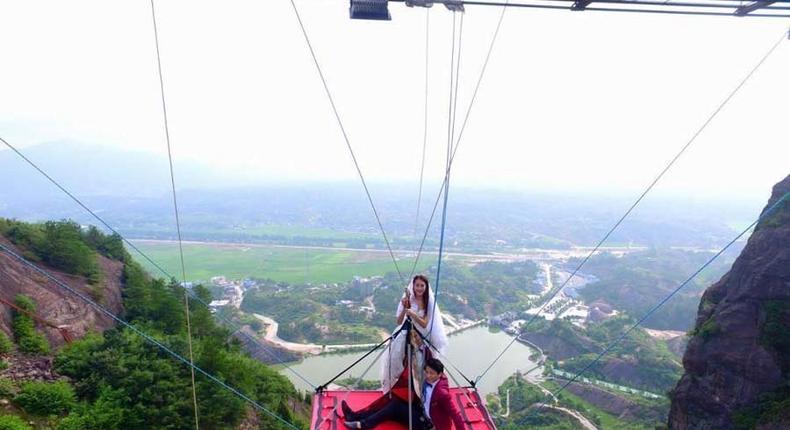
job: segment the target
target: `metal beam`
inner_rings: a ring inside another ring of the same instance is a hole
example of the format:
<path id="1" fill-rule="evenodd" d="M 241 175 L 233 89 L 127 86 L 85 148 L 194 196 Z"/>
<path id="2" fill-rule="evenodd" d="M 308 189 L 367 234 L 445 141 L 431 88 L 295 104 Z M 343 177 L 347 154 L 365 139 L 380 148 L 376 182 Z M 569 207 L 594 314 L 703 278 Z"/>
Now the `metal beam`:
<path id="1" fill-rule="evenodd" d="M 751 3 L 740 7 L 733 13 L 737 16 L 744 16 L 759 9 L 769 6 L 777 1 L 765 1 L 761 0 L 759 1 L 755 1 Z"/>
<path id="2" fill-rule="evenodd" d="M 734 11 L 738 6 L 731 0 L 686 0 L 682 1 L 650 0 L 487 0 L 432 0 L 437 4 L 453 3 L 457 2 L 467 6 L 509 7 L 514 8 L 530 8 L 552 10 L 578 10 L 604 12 L 680 15 L 734 17 Z M 775 0 L 771 6 L 768 1 L 759 1 L 767 5 L 761 7 L 759 11 L 748 13 L 742 16 L 757 18 L 776 18 L 785 19 L 790 18 L 790 0 Z M 406 3 L 407 0 L 387 0 L 391 3 Z"/>
<path id="3" fill-rule="evenodd" d="M 576 0 L 571 7 L 571 10 L 577 11 L 581 11 L 585 10 L 590 3 L 594 0 Z"/>
<path id="4" fill-rule="evenodd" d="M 464 12 L 464 8 L 463 1 L 459 0 L 444 0 L 442 2 L 448 10 L 456 12 Z"/>

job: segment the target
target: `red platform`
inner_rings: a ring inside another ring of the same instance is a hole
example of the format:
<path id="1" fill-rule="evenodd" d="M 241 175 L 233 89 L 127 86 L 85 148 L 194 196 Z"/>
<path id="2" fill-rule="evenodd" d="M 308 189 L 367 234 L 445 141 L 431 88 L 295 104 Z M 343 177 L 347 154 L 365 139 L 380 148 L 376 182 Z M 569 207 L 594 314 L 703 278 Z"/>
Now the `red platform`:
<path id="1" fill-rule="evenodd" d="M 353 410 L 360 410 L 382 396 L 382 391 L 351 391 L 339 390 L 337 391 L 326 391 L 313 395 L 313 408 L 311 430 L 345 430 L 342 410 L 339 405 L 344 399 Z M 475 390 L 464 387 L 455 387 L 450 389 L 450 393 L 463 417 L 467 425 L 464 429 L 454 429 L 457 430 L 497 430 L 479 395 Z M 394 422 L 387 422 L 377 426 L 375 430 L 407 430 L 407 427 Z"/>

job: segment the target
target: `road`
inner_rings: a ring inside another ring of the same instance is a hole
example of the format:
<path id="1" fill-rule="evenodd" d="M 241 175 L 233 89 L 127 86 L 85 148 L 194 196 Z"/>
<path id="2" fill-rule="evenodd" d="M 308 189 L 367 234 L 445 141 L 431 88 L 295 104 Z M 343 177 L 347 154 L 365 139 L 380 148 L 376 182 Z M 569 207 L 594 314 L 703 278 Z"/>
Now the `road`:
<path id="1" fill-rule="evenodd" d="M 562 260 L 570 258 L 577 258 L 586 256 L 593 248 L 589 247 L 574 247 L 567 250 L 544 249 L 538 248 L 527 248 L 521 249 L 517 252 L 481 254 L 457 252 L 444 252 L 443 256 L 472 259 L 505 261 L 515 261 L 530 260 L 543 261 Z M 219 246 L 248 248 L 253 247 L 295 249 L 303 249 L 333 251 L 344 251 L 366 253 L 378 253 L 389 254 L 387 249 L 369 249 L 338 247 L 263 244 L 250 243 L 230 242 L 183 241 L 183 244 Z M 608 252 L 619 254 L 645 250 L 645 247 L 601 247 L 598 252 Z M 132 239 L 131 242 L 138 244 L 168 244 L 177 245 L 178 241 L 150 239 Z M 405 257 L 413 257 L 416 252 L 411 250 L 393 250 L 394 254 Z M 438 255 L 437 251 L 423 250 L 422 255 Z"/>
<path id="2" fill-rule="evenodd" d="M 577 411 L 554 405 L 550 405 L 542 403 L 533 404 L 532 407 L 552 409 L 566 413 L 575 419 L 587 430 L 598 430 L 596 426 L 589 420 Z M 557 398 L 548 390 L 542 386 L 525 379 L 529 383 L 539 388 L 544 394 L 553 399 L 553 403 L 557 403 Z M 506 413 L 500 416 L 507 418 L 510 414 L 510 391 L 509 388 L 507 392 L 506 409 Z"/>
<path id="3" fill-rule="evenodd" d="M 544 407 L 551 409 L 561 411 L 571 416 L 577 420 L 586 430 L 598 430 L 596 426 L 590 421 L 580 413 L 577 411 L 557 406 L 545 405 Z"/>
<path id="4" fill-rule="evenodd" d="M 282 339 L 277 336 L 279 324 L 273 319 L 259 314 L 253 313 L 252 315 L 259 320 L 263 322 L 266 326 L 265 340 L 287 350 L 294 352 L 312 354 L 320 354 L 323 349 L 321 345 L 313 344 L 306 344 L 289 342 Z"/>

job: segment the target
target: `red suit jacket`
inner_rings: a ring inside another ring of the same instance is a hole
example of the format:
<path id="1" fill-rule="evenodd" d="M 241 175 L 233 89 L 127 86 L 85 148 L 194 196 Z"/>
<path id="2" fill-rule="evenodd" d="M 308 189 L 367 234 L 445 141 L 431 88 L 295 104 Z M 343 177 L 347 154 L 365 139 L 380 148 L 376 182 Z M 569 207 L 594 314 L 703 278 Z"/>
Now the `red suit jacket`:
<path id="1" fill-rule="evenodd" d="M 457 407 L 450 394 L 448 381 L 446 376 L 443 373 L 434 388 L 431 396 L 430 413 L 430 417 L 436 430 L 453 430 L 453 424 L 456 430 L 465 430 L 466 427 L 463 419 Z"/>

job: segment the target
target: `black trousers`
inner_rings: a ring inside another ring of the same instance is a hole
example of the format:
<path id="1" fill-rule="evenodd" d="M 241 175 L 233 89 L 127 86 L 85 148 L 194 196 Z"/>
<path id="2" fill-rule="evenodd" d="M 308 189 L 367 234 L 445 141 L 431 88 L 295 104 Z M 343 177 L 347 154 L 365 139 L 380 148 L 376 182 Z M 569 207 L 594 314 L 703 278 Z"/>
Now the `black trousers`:
<path id="1" fill-rule="evenodd" d="M 398 422 L 404 425 L 408 425 L 409 421 L 409 407 L 407 402 L 403 401 L 394 396 L 384 407 L 372 412 L 364 417 L 359 417 L 363 429 L 372 429 L 381 423 L 388 421 L 393 421 Z M 427 430 L 431 428 L 429 421 L 425 419 L 424 412 L 421 407 L 422 405 L 419 399 L 413 399 L 415 400 L 412 404 L 412 430 Z"/>

